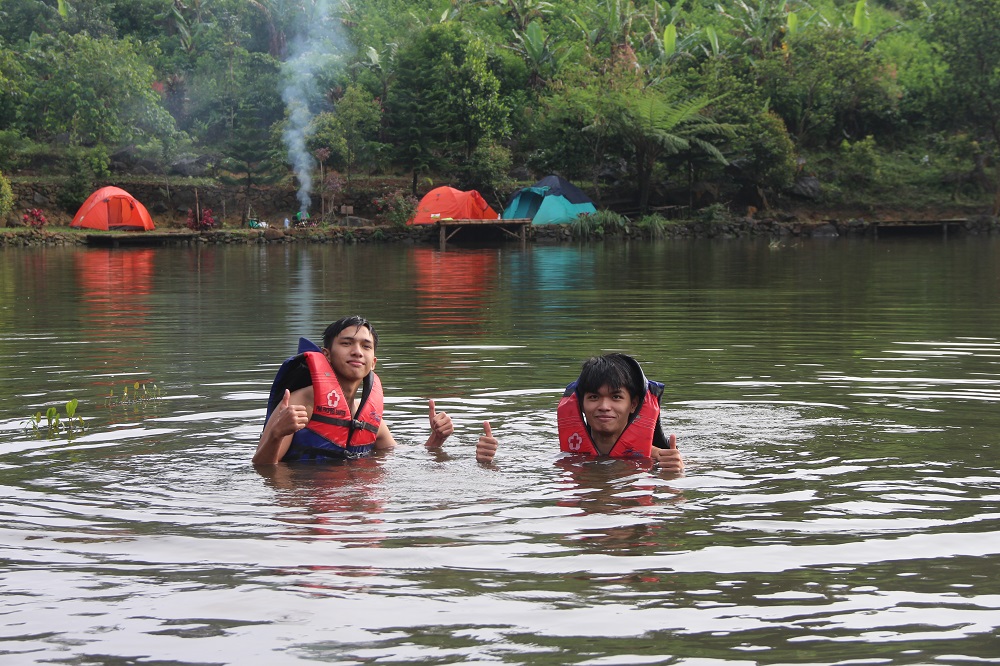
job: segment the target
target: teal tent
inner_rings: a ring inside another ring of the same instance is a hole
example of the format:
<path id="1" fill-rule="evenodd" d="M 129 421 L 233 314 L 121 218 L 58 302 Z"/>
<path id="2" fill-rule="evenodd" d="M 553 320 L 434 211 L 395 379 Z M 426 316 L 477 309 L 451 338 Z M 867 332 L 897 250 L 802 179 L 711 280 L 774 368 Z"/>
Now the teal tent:
<path id="1" fill-rule="evenodd" d="M 580 189 L 558 176 L 548 176 L 531 186 L 522 189 L 512 195 L 502 214 L 502 219 L 512 219 L 531 218 L 533 224 L 557 224 L 573 222 L 579 215 L 597 213 L 593 203 Z"/>

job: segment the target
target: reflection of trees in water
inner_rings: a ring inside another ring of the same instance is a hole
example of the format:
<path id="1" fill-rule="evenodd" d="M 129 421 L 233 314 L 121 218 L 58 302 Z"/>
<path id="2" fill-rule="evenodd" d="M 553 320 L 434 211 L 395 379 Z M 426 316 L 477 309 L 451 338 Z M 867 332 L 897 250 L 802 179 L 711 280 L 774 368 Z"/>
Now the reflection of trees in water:
<path id="1" fill-rule="evenodd" d="M 254 468 L 276 492 L 275 497 L 279 506 L 294 510 L 287 514 L 276 514 L 276 519 L 292 525 L 301 526 L 310 536 L 335 537 L 340 541 L 362 545 L 375 546 L 382 542 L 383 535 L 367 530 L 361 532 L 356 528 L 379 524 L 381 520 L 375 517 L 383 512 L 384 504 L 381 495 L 384 473 L 379 456 L 349 460 L 335 460 L 313 463 L 281 464 Z"/>

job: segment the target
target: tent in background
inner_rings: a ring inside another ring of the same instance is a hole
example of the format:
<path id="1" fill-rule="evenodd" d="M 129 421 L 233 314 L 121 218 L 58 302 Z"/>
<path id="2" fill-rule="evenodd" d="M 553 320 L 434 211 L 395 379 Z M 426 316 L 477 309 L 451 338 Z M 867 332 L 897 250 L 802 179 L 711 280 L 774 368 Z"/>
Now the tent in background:
<path id="1" fill-rule="evenodd" d="M 444 186 L 433 189 L 422 198 L 418 206 L 416 215 L 407 223 L 411 225 L 418 224 L 431 224 L 443 219 L 498 219 L 499 217 L 476 190 L 462 191 L 450 187 Z"/>
<path id="2" fill-rule="evenodd" d="M 559 176 L 551 175 L 542 179 L 530 187 L 523 188 L 513 194 L 503 212 L 503 219 L 531 218 L 533 224 L 556 224 L 573 222 L 579 215 L 596 213 L 596 208 L 591 200 L 582 190 Z"/>
<path id="3" fill-rule="evenodd" d="M 153 230 L 155 226 L 146 208 L 129 193 L 119 188 L 108 186 L 99 189 L 90 195 L 74 216 L 70 227 L 100 230 L 133 230 L 138 231 Z"/>

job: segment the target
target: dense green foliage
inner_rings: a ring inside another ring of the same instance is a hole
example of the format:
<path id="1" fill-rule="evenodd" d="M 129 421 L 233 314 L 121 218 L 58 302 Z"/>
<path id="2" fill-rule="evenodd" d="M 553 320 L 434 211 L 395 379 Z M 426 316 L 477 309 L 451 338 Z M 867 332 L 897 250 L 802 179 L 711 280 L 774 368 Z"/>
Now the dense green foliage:
<path id="1" fill-rule="evenodd" d="M 4 218 L 12 211 L 14 204 L 13 193 L 9 182 L 2 172 L 0 172 L 0 219 Z"/>
<path id="2" fill-rule="evenodd" d="M 937 179 L 940 195 L 980 197 L 997 186 L 1000 137 L 999 0 L 815 0 L 730 0 L 668 4 L 650 0 L 353 0 L 349 2 L 279 0 L 0 0 L 0 167 L 12 175 L 26 169 L 73 176 L 63 204 L 68 210 L 101 170 L 93 155 L 104 156 L 105 168 L 169 172 L 175 163 L 199 160 L 215 178 L 249 189 L 280 179 L 313 186 L 323 198 L 361 174 L 408 174 L 414 192 L 421 182 L 477 188 L 500 204 L 514 181 L 555 172 L 585 183 L 593 197 L 632 201 L 639 210 L 665 204 L 726 202 L 757 207 L 776 201 L 802 176 L 817 176 L 832 197 L 851 188 L 904 188 L 901 164 L 927 171 L 916 190 Z"/>

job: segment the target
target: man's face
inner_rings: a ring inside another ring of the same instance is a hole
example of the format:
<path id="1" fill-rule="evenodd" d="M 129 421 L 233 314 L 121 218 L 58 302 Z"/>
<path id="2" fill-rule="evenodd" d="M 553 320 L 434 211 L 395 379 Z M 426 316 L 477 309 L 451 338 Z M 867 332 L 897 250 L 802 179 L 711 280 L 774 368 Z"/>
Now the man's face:
<path id="1" fill-rule="evenodd" d="M 332 341 L 329 349 L 323 350 L 338 378 L 345 381 L 361 380 L 374 369 L 376 361 L 374 340 L 370 330 L 363 326 L 345 328 Z"/>
<path id="2" fill-rule="evenodd" d="M 628 422 L 629 415 L 637 408 L 638 398 L 633 398 L 625 388 L 614 390 L 605 385 L 596 392 L 583 393 L 583 411 L 593 433 L 616 438 L 623 432 Z"/>

